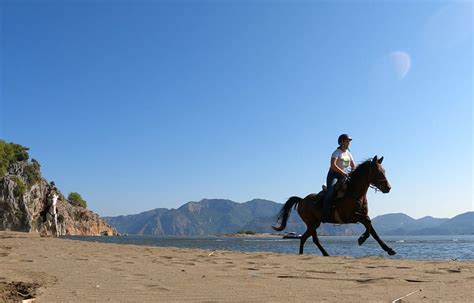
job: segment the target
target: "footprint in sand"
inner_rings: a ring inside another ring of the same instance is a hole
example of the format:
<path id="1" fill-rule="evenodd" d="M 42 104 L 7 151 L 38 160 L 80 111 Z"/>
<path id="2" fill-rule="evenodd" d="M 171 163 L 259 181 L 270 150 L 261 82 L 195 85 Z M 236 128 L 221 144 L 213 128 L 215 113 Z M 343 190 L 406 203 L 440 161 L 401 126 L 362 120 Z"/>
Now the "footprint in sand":
<path id="1" fill-rule="evenodd" d="M 430 282 L 428 281 L 421 280 L 415 279 L 403 279 L 407 282 L 413 283 L 417 283 Z"/>
<path id="2" fill-rule="evenodd" d="M 118 272 L 122 272 L 126 271 L 126 270 L 122 268 L 112 267 L 111 270 L 114 271 Z"/>
<path id="3" fill-rule="evenodd" d="M 144 291 L 152 289 L 154 290 L 163 291 L 171 291 L 171 289 L 160 285 L 152 284 L 149 284 L 145 285 L 138 285 L 131 287 L 131 289 L 136 290 L 140 290 Z"/>
<path id="4" fill-rule="evenodd" d="M 324 271 L 310 270 L 306 270 L 306 272 L 315 273 L 330 274 L 336 274 L 336 272 L 334 271 Z"/>
<path id="5" fill-rule="evenodd" d="M 442 274 L 446 274 L 446 272 L 437 270 L 428 270 L 430 271 L 425 271 L 425 273 L 432 274 L 437 274 L 435 275 Z"/>
<path id="6" fill-rule="evenodd" d="M 148 284 L 150 285 L 145 285 L 145 288 L 149 289 L 153 289 L 163 291 L 171 291 L 171 289 L 166 287 L 160 286 L 161 285 Z"/>
<path id="7" fill-rule="evenodd" d="M 173 259 L 173 257 L 171 256 L 160 256 L 160 258 L 169 259 Z"/>
<path id="8" fill-rule="evenodd" d="M 354 281 L 361 283 L 371 283 L 378 282 L 384 280 L 392 280 L 395 278 L 391 277 L 380 277 L 378 278 L 365 278 L 357 279 Z"/>
<path id="9" fill-rule="evenodd" d="M 192 266 L 197 265 L 193 262 L 188 262 L 184 261 L 186 262 L 180 261 L 176 261 L 172 262 L 172 264 L 183 265 L 194 265 Z"/>

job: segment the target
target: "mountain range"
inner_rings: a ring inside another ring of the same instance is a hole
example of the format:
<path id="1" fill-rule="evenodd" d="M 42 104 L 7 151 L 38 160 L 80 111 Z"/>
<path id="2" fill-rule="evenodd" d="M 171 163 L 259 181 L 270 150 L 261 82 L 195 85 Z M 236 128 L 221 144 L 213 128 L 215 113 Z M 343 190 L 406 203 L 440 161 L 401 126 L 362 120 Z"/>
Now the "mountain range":
<path id="1" fill-rule="evenodd" d="M 250 231 L 260 233 L 274 232 L 271 226 L 276 224 L 276 217 L 283 204 L 263 199 L 256 199 L 243 203 L 239 203 L 224 199 L 204 199 L 198 202 L 189 202 L 176 209 L 159 208 L 137 214 L 103 218 L 110 224 L 116 228 L 120 233 L 144 235 L 208 235 L 236 233 L 240 231 Z M 446 218 L 435 218 L 428 216 L 419 219 L 415 219 L 403 213 L 396 213 L 381 215 L 372 219 L 373 224 L 379 234 L 388 235 L 421 235 L 474 234 L 474 212 L 466 212 L 450 219 Z M 360 235 L 365 228 L 360 224 L 346 224 L 342 225 L 322 224 L 318 230 L 318 234 L 325 235 Z M 293 211 L 287 225 L 286 231 L 301 233 L 305 231 L 306 227 L 295 211 Z"/>

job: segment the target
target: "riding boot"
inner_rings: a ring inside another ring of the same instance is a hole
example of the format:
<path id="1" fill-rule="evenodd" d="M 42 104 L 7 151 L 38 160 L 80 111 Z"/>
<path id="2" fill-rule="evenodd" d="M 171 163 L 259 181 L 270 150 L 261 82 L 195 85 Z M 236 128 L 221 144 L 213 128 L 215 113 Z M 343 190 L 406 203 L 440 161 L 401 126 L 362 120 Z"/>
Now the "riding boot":
<path id="1" fill-rule="evenodd" d="M 322 221 L 325 222 L 329 222 L 331 219 L 332 204 L 331 199 L 327 199 L 330 201 L 324 201 L 322 217 Z"/>

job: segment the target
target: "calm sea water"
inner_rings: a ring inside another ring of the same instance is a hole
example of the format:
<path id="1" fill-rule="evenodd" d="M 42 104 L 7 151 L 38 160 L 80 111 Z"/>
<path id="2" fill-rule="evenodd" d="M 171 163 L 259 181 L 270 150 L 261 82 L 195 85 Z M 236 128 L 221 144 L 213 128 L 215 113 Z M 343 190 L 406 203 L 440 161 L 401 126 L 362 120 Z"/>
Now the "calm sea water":
<path id="1" fill-rule="evenodd" d="M 357 236 L 324 236 L 320 237 L 320 242 L 330 255 L 337 256 L 352 256 L 356 257 L 371 256 L 383 256 L 387 258 L 428 260 L 433 259 L 443 259 L 474 260 L 474 235 L 440 235 L 436 236 L 382 236 L 383 240 L 398 253 L 394 256 L 388 256 L 371 237 L 361 247 L 357 243 Z M 223 250 L 249 252 L 271 252 L 297 254 L 299 249 L 299 239 L 284 239 L 273 237 L 264 238 L 258 237 L 233 237 L 225 236 L 191 237 L 151 236 L 96 237 L 87 237 L 75 236 L 68 239 L 109 243 L 128 244 L 163 247 L 196 248 L 210 250 Z M 305 245 L 305 254 L 321 255 L 319 251 L 309 238 Z"/>

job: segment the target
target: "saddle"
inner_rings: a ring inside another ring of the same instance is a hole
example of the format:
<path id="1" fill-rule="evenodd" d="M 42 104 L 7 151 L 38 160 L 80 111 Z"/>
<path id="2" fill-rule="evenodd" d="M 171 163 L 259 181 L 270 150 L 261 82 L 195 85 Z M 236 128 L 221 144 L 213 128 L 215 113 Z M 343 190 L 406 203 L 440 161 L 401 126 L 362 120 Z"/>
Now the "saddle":
<path id="1" fill-rule="evenodd" d="M 344 197 L 348 186 L 347 187 L 347 182 L 344 180 L 340 180 L 335 184 L 334 189 L 334 191 L 332 199 L 333 203 L 331 205 L 330 217 L 333 218 L 327 221 L 323 221 L 321 222 L 328 223 L 344 223 L 339 216 L 339 215 L 336 210 L 335 206 L 335 202 L 340 198 Z M 327 194 L 327 188 L 324 184 L 322 187 L 322 191 L 320 194 L 322 197 Z"/>

